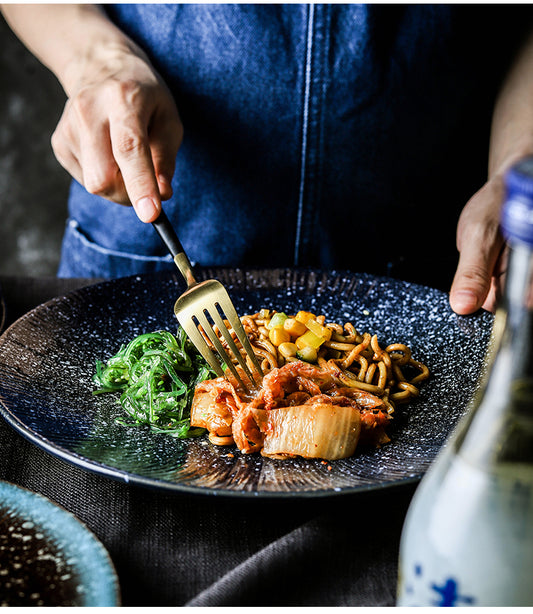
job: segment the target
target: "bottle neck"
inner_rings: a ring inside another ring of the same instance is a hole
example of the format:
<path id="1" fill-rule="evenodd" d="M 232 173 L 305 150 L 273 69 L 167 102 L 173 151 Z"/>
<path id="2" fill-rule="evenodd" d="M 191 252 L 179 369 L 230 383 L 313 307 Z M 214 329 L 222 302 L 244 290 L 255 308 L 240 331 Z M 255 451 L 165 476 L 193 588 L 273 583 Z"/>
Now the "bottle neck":
<path id="1" fill-rule="evenodd" d="M 494 341 L 493 361 L 494 365 L 492 370 L 497 370 L 496 362 L 505 362 L 499 367 L 503 369 L 510 361 L 512 368 L 509 383 L 524 380 L 533 380 L 533 345 L 531 337 L 533 322 L 533 250 L 524 244 L 519 244 L 510 250 L 505 289 L 501 304 L 496 315 L 493 335 Z"/>
<path id="2" fill-rule="evenodd" d="M 478 395 L 473 401 L 468 415 L 458 433 L 453 444 L 458 454 L 479 465 L 519 462 L 533 463 L 533 340 L 531 336 L 533 328 L 533 250 L 520 243 L 510 250 L 505 290 L 501 305 L 495 317 L 492 344 L 486 377 Z"/>

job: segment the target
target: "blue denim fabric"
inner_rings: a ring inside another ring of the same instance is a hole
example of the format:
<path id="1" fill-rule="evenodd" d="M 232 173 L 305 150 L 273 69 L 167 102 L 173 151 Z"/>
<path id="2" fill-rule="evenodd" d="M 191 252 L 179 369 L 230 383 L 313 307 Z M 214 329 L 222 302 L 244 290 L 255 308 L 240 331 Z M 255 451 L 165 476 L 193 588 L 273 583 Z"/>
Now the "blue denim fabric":
<path id="1" fill-rule="evenodd" d="M 394 273 L 405 262 L 404 278 L 415 278 L 418 271 L 432 275 L 440 261 L 449 272 L 456 262 L 455 229 L 460 209 L 485 180 L 491 110 L 497 88 L 526 20 L 518 7 L 437 5 L 248 5 L 208 4 L 136 5 L 105 5 L 110 18 L 145 49 L 174 94 L 186 132 L 173 179 L 174 197 L 164 205 L 191 259 L 205 266 L 305 266 L 337 267 L 376 273 Z M 138 221 L 132 210 L 89 194 L 75 182 L 71 190 L 68 221 L 59 275 L 117 276 L 173 266 L 153 228 Z"/>

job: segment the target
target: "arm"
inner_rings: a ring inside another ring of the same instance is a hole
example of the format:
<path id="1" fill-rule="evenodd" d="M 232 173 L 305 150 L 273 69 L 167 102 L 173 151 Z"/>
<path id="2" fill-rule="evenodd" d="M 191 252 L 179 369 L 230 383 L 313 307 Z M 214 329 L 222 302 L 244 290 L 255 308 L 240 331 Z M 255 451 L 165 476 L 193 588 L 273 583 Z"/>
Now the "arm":
<path id="1" fill-rule="evenodd" d="M 68 172 L 90 192 L 120 203 L 133 205 L 140 219 L 149 223 L 158 217 L 162 200 L 170 198 L 172 191 L 170 184 L 183 132 L 177 109 L 170 93 L 142 50 L 113 24 L 97 6 L 68 4 L 42 5 L 7 4 L 0 7 L 11 28 L 36 57 L 56 75 L 68 97 L 62 117 L 52 137 L 52 145 L 55 155 Z"/>
<path id="2" fill-rule="evenodd" d="M 524 156 L 533 154 L 533 35 L 531 35 L 520 52 L 501 89 L 494 110 L 491 134 L 488 181 L 468 202 L 460 216 L 457 231 L 457 245 L 460 255 L 458 266 L 450 293 L 450 305 L 459 314 L 472 313 L 481 307 L 493 312 L 503 286 L 506 256 L 503 239 L 499 231 L 500 212 L 504 197 L 504 174 L 511 165 Z"/>

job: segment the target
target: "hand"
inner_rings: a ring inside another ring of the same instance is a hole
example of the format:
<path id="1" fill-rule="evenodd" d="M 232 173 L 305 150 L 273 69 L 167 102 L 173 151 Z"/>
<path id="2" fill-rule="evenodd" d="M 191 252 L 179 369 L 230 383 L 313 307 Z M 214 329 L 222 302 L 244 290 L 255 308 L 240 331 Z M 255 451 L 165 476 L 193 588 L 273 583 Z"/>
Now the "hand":
<path id="1" fill-rule="evenodd" d="M 176 106 L 168 89 L 146 59 L 128 50 L 114 50 L 113 55 L 86 70 L 68 99 L 59 123 L 52 137 L 52 146 L 57 159 L 68 172 L 90 192 L 122 204 L 132 204 L 139 218 L 145 222 L 155 221 L 159 214 L 162 201 L 172 196 L 171 180 L 174 172 L 176 154 L 183 138 L 183 129 Z"/>
<path id="2" fill-rule="evenodd" d="M 503 288 L 507 258 L 507 252 L 504 248 L 504 242 L 499 230 L 500 211 L 502 206 L 504 194 L 504 185 L 502 175 L 497 175 L 488 181 L 470 200 L 462 211 L 457 228 L 457 247 L 460 253 L 459 262 L 450 293 L 450 305 L 456 313 L 464 315 L 472 313 L 481 308 L 494 312 Z"/>

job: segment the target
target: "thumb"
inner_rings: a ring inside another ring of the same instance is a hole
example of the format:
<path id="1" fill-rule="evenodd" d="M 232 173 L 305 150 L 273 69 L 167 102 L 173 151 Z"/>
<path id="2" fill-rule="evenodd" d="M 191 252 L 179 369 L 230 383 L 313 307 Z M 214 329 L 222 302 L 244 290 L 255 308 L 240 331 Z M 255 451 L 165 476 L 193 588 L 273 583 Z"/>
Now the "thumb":
<path id="1" fill-rule="evenodd" d="M 503 246 L 503 239 L 499 230 L 499 213 L 501 205 L 501 194 L 499 189 L 495 189 L 488 183 L 474 195 L 463 210 L 459 221 L 457 233 L 457 243 L 460 255 L 457 269 L 450 292 L 450 305 L 455 312 L 461 315 L 465 315 L 473 313 L 483 306 L 491 288 L 492 281 L 495 274 L 495 268 Z"/>
<path id="2" fill-rule="evenodd" d="M 491 276 L 489 271 L 477 254 L 471 254 L 464 251 L 461 255 L 450 293 L 450 305 L 455 312 L 461 315 L 465 315 L 473 313 L 479 309 L 483 304 L 491 286 Z"/>

